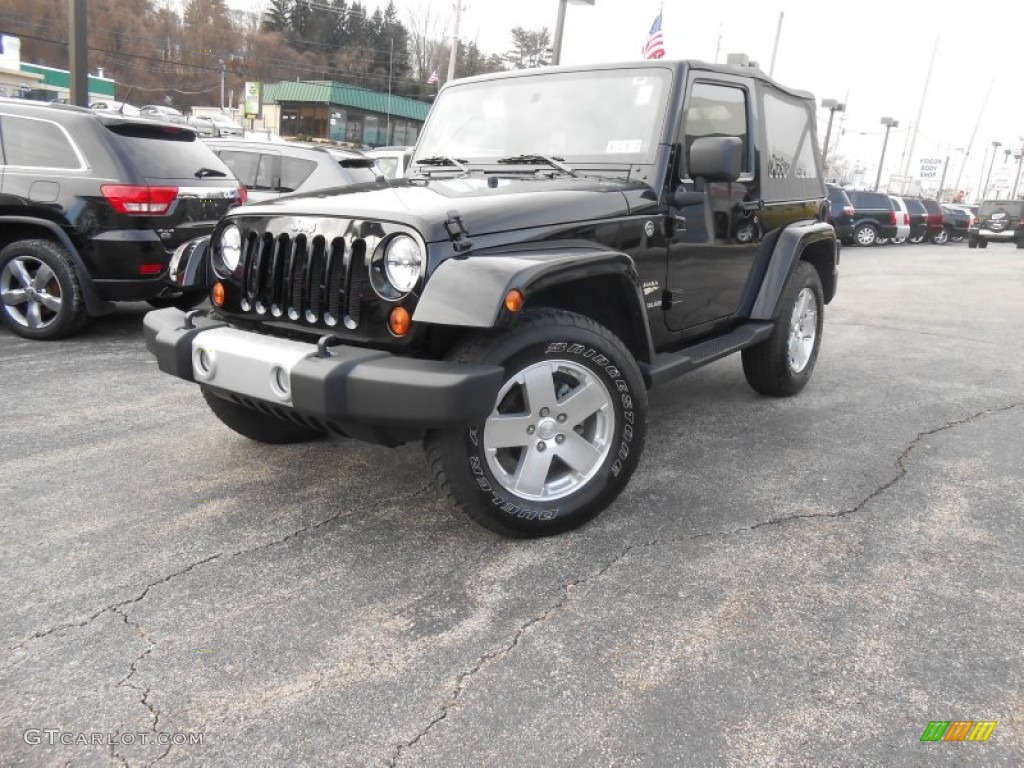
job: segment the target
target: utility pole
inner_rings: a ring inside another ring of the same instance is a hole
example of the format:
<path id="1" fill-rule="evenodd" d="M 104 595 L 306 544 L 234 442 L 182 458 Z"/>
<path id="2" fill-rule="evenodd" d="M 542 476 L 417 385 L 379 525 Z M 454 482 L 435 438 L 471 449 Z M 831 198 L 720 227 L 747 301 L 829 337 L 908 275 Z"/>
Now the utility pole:
<path id="1" fill-rule="evenodd" d="M 990 182 L 993 165 L 999 147 L 1003 145 L 998 141 L 993 141 L 992 144 L 993 149 L 988 171 L 985 179 L 985 183 L 978 198 L 978 202 L 983 201 L 987 194 Z"/>
<path id="2" fill-rule="evenodd" d="M 226 64 L 223 58 L 219 60 L 220 68 L 220 106 L 222 113 L 225 108 L 225 86 Z"/>
<path id="3" fill-rule="evenodd" d="M 447 77 L 447 81 L 454 80 L 459 40 L 459 31 L 461 18 L 462 0 L 455 0 L 455 18 L 451 44 L 450 58 Z"/>
<path id="4" fill-rule="evenodd" d="M 717 41 L 716 48 L 714 63 L 718 63 L 719 56 L 720 52 L 724 29 L 724 22 L 720 23 L 719 33 Z"/>
<path id="5" fill-rule="evenodd" d="M 898 127 L 898 121 L 890 117 L 882 117 L 881 122 L 886 128 L 882 151 L 874 187 L 874 191 L 878 191 L 883 168 L 886 151 L 890 130 L 894 127 Z"/>
<path id="6" fill-rule="evenodd" d="M 387 144 L 391 144 L 391 116 L 392 94 L 392 80 L 393 64 L 394 42 L 393 37 L 390 40 L 389 64 L 388 75 L 388 93 L 387 116 L 387 126 L 386 128 Z"/>
<path id="7" fill-rule="evenodd" d="M 919 107 L 912 131 L 910 137 L 909 147 L 906 153 L 904 165 L 902 170 L 903 182 L 901 189 L 905 194 L 908 187 L 908 176 L 916 142 L 918 132 L 930 82 L 939 42 L 939 37 L 937 34 L 933 49 L 931 59 L 929 64 Z"/>
<path id="8" fill-rule="evenodd" d="M 769 77 L 772 77 L 774 72 L 778 48 L 784 16 L 784 12 L 780 12 L 772 55 L 769 72 Z"/>
<path id="9" fill-rule="evenodd" d="M 87 9 L 86 0 L 69 0 L 69 55 L 71 75 L 70 90 L 70 99 L 72 104 L 83 107 L 89 107 L 88 70 L 87 34 Z"/>
<path id="10" fill-rule="evenodd" d="M 949 151 L 947 146 L 947 153 L 944 160 L 943 169 L 940 180 L 937 197 L 939 202 L 942 202 L 944 184 L 950 159 Z"/>
<path id="11" fill-rule="evenodd" d="M 552 65 L 559 65 L 560 61 L 564 30 L 566 11 L 568 2 L 572 2 L 579 5 L 594 5 L 595 0 L 559 0 L 559 8 L 556 23 L 552 53 Z"/>
<path id="12" fill-rule="evenodd" d="M 841 113 L 845 112 L 845 104 L 841 103 L 834 99 L 822 99 L 821 103 L 821 107 L 829 109 L 830 113 L 822 154 L 822 168 L 827 180 L 828 176 L 827 171 L 827 164 L 828 152 L 834 116 L 837 111 Z"/>
<path id="13" fill-rule="evenodd" d="M 1024 138 L 1021 138 L 1022 144 L 1015 158 L 1017 161 L 1017 169 L 1015 181 L 1011 198 L 1013 199 L 1017 199 L 1020 184 L 1022 168 L 1022 161 L 1024 161 Z"/>
<path id="14" fill-rule="evenodd" d="M 963 172 L 968 163 L 969 157 L 973 147 L 977 132 L 985 110 L 995 79 L 994 75 L 991 79 L 983 100 L 979 114 L 967 146 L 963 162 L 958 173 L 956 182 L 954 186 L 954 197 L 960 192 L 960 184 Z"/>

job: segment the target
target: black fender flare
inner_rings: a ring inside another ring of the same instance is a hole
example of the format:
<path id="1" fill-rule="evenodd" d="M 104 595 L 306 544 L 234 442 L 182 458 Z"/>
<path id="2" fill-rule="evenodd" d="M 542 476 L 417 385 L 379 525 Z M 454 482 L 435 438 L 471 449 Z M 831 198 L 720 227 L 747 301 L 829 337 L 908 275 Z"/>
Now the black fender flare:
<path id="1" fill-rule="evenodd" d="M 572 283 L 590 280 L 611 278 L 626 303 L 634 337 L 634 352 L 647 359 L 652 354 L 653 344 L 638 273 L 631 257 L 624 253 L 592 247 L 578 247 L 546 244 L 542 247 L 525 248 L 512 252 L 478 253 L 466 258 L 450 258 L 440 264 L 429 277 L 413 313 L 413 322 L 474 328 L 494 328 L 510 322 L 515 317 L 504 308 L 505 295 L 513 288 L 522 292 L 528 306 L 532 296 Z"/>
<path id="2" fill-rule="evenodd" d="M 71 259 L 82 290 L 88 315 L 95 316 L 109 313 L 113 308 L 113 304 L 100 298 L 96 292 L 91 276 L 82 259 L 77 249 L 63 228 L 54 222 L 46 219 L 26 216 L 20 216 L 0 215 L 0 225 L 7 224 L 18 224 L 41 227 L 49 231 L 59 242 L 69 255 Z"/>
<path id="3" fill-rule="evenodd" d="M 821 275 L 825 296 L 825 303 L 829 303 L 835 294 L 838 278 L 838 243 L 832 225 L 826 222 L 809 220 L 795 223 L 786 227 L 779 235 L 750 314 L 751 320 L 771 320 L 775 318 L 779 299 L 786 282 L 806 252 L 811 249 L 817 258 L 810 259 Z M 823 253 L 827 258 L 820 258 Z"/>

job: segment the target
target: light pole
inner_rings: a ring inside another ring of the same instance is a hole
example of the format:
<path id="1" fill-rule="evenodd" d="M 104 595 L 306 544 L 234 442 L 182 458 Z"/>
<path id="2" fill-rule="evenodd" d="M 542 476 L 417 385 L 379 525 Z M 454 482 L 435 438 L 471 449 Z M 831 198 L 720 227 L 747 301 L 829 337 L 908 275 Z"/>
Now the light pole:
<path id="1" fill-rule="evenodd" d="M 992 145 L 993 148 L 988 171 L 984 185 L 981 190 L 981 193 L 979 197 L 979 201 L 982 200 L 986 197 L 988 189 L 995 157 L 998 151 L 998 148 L 1002 146 L 1001 142 L 993 140 Z"/>
<path id="2" fill-rule="evenodd" d="M 1014 156 L 1017 161 L 1017 169 L 1013 191 L 1011 198 L 1016 199 L 1018 195 L 1022 169 L 1022 161 L 1024 161 L 1024 136 L 1019 139 L 1022 143 L 1021 148 L 1019 149 L 1017 154 Z"/>
<path id="3" fill-rule="evenodd" d="M 822 99 L 821 106 L 828 109 L 830 113 L 828 123 L 822 155 L 822 165 L 826 180 L 828 177 L 828 167 L 827 163 L 829 146 L 834 116 L 836 112 L 845 112 L 845 104 L 841 103 L 834 99 Z"/>
<path id="4" fill-rule="evenodd" d="M 874 187 L 874 191 L 878 191 L 883 168 L 884 162 L 890 130 L 899 125 L 898 121 L 890 117 L 882 117 L 880 123 L 886 126 L 886 130 L 880 159 Z"/>
<path id="5" fill-rule="evenodd" d="M 554 36 L 552 59 L 552 64 L 557 66 L 560 62 L 561 51 L 564 29 L 566 10 L 568 2 L 579 5 L 594 5 L 596 0 L 559 0 L 559 6 L 557 19 Z"/>

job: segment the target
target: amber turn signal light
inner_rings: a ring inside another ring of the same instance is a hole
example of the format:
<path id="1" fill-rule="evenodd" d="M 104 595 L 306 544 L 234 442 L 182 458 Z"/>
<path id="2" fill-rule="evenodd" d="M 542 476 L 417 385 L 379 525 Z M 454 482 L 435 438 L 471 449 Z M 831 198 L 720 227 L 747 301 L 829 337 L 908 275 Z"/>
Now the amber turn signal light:
<path id="1" fill-rule="evenodd" d="M 396 306 L 390 311 L 388 322 L 389 328 L 392 334 L 399 337 L 406 335 L 409 331 L 411 326 L 411 316 L 407 309 L 400 306 Z"/>
<path id="2" fill-rule="evenodd" d="M 223 307 L 225 300 L 225 292 L 224 285 L 219 281 L 214 283 L 211 292 L 211 299 L 213 304 L 218 307 Z"/>
<path id="3" fill-rule="evenodd" d="M 509 311 L 514 313 L 521 310 L 524 302 L 524 296 L 518 289 L 511 289 L 506 294 L 504 302 L 505 308 Z"/>

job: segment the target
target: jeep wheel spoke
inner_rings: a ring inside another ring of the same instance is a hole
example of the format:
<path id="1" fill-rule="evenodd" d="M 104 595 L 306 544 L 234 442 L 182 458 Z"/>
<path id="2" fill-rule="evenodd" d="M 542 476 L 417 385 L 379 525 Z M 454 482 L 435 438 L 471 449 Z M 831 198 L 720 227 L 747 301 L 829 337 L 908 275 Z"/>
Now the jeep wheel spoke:
<path id="1" fill-rule="evenodd" d="M 32 285 L 36 291 L 40 292 L 44 291 L 50 282 L 55 276 L 52 270 L 45 264 L 40 264 L 32 281 Z"/>
<path id="2" fill-rule="evenodd" d="M 42 303 L 46 308 L 55 313 L 60 312 L 62 305 L 62 301 L 60 297 L 47 293 L 42 293 L 38 295 L 38 301 Z"/>
<path id="3" fill-rule="evenodd" d="M 557 445 L 555 449 L 556 455 L 569 466 L 584 476 L 590 474 L 602 460 L 605 453 L 574 432 L 570 431 L 565 436 L 565 440 L 561 445 Z"/>
<path id="4" fill-rule="evenodd" d="M 29 300 L 28 295 L 24 289 L 10 289 L 0 294 L 3 304 L 10 306 L 15 306 L 23 304 Z"/>
<path id="5" fill-rule="evenodd" d="M 607 408 L 609 404 L 606 393 L 600 391 L 599 386 L 588 381 L 557 405 L 556 411 L 565 414 L 567 418 L 566 423 L 569 428 L 574 427 L 582 422 L 602 408 Z"/>
<path id="6" fill-rule="evenodd" d="M 17 258 L 11 262 L 9 267 L 24 289 L 29 289 L 32 285 L 32 278 L 23 259 Z"/>
<path id="7" fill-rule="evenodd" d="M 549 363 L 530 367 L 522 374 L 521 382 L 525 390 L 528 407 L 531 412 L 536 414 L 543 408 L 553 408 L 556 404 L 552 367 Z"/>
<path id="8" fill-rule="evenodd" d="M 531 435 L 530 428 L 535 426 L 535 420 L 530 416 L 515 416 L 493 415 L 487 420 L 486 431 L 487 447 L 495 449 L 521 447 L 528 445 L 531 441 Z"/>
<path id="9" fill-rule="evenodd" d="M 35 329 L 42 327 L 44 324 L 41 314 L 41 304 L 33 300 L 29 305 L 26 314 L 26 318 L 28 327 Z"/>
<path id="10" fill-rule="evenodd" d="M 522 495 L 530 497 L 540 496 L 544 490 L 553 457 L 551 453 L 534 448 L 525 450 L 517 473 L 514 478 L 513 490 Z"/>

